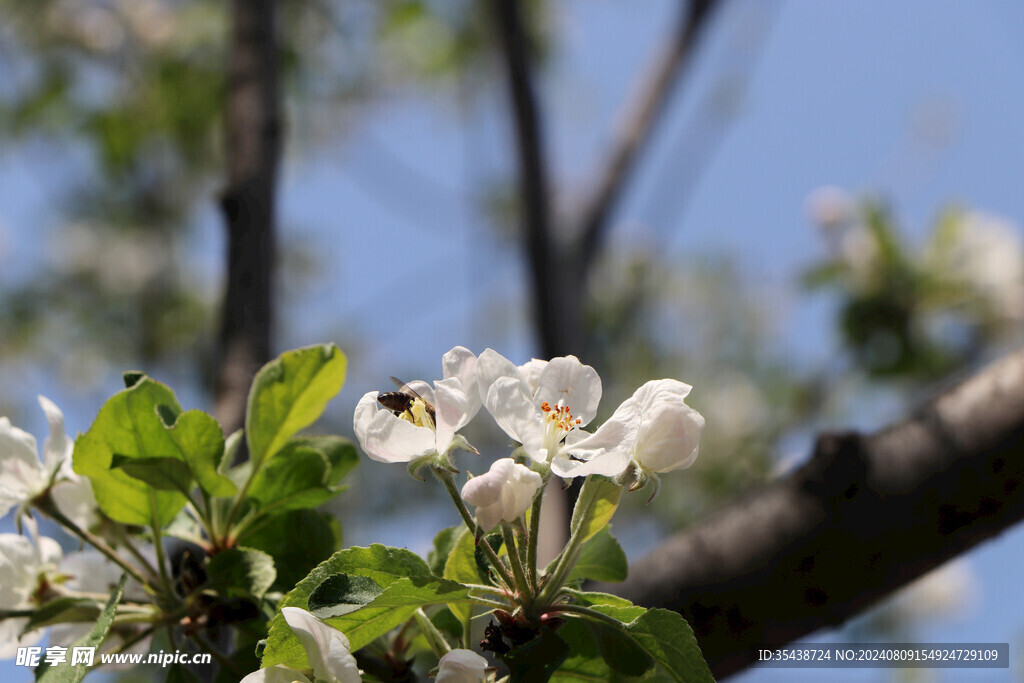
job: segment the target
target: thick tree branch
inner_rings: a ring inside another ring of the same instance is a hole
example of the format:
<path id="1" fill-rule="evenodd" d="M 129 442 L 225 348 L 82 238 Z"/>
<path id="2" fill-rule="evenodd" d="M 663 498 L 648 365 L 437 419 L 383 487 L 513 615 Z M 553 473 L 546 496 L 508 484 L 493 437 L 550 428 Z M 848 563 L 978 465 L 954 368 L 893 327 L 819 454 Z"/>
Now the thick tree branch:
<path id="1" fill-rule="evenodd" d="M 519 0 L 492 0 L 501 57 L 506 74 L 509 99 L 512 106 L 519 173 L 519 190 L 523 226 L 522 239 L 529 266 L 539 341 L 544 357 L 553 357 L 570 353 L 579 353 L 579 305 L 581 297 L 573 286 L 574 260 L 562 246 L 553 230 L 548 169 L 545 161 L 541 119 L 533 79 L 529 50 L 529 39 L 526 33 Z"/>
<path id="2" fill-rule="evenodd" d="M 584 201 L 580 219 L 579 242 L 581 267 L 585 270 L 591 266 L 601 249 L 611 215 L 636 166 L 636 161 L 665 109 L 684 68 L 688 64 L 701 35 L 720 0 L 680 0 L 681 5 L 676 28 L 667 45 L 651 70 L 639 93 L 631 102 L 622 121 L 608 158 L 589 198 Z"/>
<path id="3" fill-rule="evenodd" d="M 821 436 L 811 459 L 803 467 L 674 537 L 632 567 L 627 584 L 604 587 L 642 604 L 679 610 L 691 623 L 715 675 L 724 676 L 752 664 L 758 648 L 785 644 L 824 627 L 837 625 L 938 565 L 996 535 L 1024 517 L 1024 351 L 1018 351 L 944 393 L 903 421 L 870 436 L 847 433 Z"/>
<path id="4" fill-rule="evenodd" d="M 275 188 L 281 141 L 281 109 L 278 79 L 278 53 L 275 22 L 276 0 L 232 0 L 230 4 L 231 27 L 226 100 L 226 133 L 227 185 L 222 194 L 221 203 L 227 227 L 227 281 L 219 341 L 214 413 L 227 433 L 242 426 L 248 389 L 255 371 L 269 359 L 275 239 Z"/>

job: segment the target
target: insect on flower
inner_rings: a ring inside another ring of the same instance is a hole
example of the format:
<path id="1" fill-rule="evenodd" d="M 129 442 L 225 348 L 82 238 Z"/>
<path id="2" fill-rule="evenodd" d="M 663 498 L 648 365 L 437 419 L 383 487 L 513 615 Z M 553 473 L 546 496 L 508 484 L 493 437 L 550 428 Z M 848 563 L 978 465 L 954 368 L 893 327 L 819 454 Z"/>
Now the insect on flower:
<path id="1" fill-rule="evenodd" d="M 398 391 L 386 392 L 378 395 L 377 400 L 382 406 L 392 411 L 395 416 L 402 417 L 404 413 L 408 413 L 411 422 L 415 423 L 416 417 L 414 410 L 417 406 L 417 401 L 429 417 L 432 424 L 436 424 L 436 419 L 434 406 L 408 385 L 395 377 L 391 375 L 390 380 L 398 387 Z"/>

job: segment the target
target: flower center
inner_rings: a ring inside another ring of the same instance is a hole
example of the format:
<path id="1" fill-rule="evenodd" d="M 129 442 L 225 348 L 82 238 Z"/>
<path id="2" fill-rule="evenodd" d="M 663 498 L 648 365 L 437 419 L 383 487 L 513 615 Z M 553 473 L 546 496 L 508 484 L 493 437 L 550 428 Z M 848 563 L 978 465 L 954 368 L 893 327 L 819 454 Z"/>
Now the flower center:
<path id="1" fill-rule="evenodd" d="M 416 397 L 411 402 L 408 408 L 401 413 L 400 417 L 405 420 L 419 427 L 426 427 L 436 431 L 435 424 L 430 412 L 426 403 L 422 398 Z"/>
<path id="2" fill-rule="evenodd" d="M 570 407 L 561 401 L 553 407 L 545 400 L 540 406 L 545 424 L 546 445 L 551 449 L 559 444 L 571 430 L 580 425 L 581 420 L 573 416 Z"/>

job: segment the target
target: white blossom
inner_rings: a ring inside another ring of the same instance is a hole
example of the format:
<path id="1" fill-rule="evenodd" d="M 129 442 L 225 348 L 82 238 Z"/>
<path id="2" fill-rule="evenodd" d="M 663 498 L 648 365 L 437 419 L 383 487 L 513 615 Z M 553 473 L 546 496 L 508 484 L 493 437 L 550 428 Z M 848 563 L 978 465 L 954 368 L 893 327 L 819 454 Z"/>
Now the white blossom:
<path id="1" fill-rule="evenodd" d="M 591 366 L 584 365 L 574 356 L 557 357 L 549 361 L 534 360 L 518 367 L 493 350 L 488 349 L 479 356 L 476 365 L 477 380 L 485 406 L 505 433 L 521 444 L 524 452 L 537 462 L 549 463 L 566 444 L 583 437 L 579 429 L 587 425 L 595 416 L 602 392 L 600 377 Z"/>
<path id="2" fill-rule="evenodd" d="M 0 417 L 0 518 L 15 506 L 25 506 L 52 487 L 52 498 L 60 511 L 80 527 L 90 527 L 97 519 L 97 505 L 88 480 L 73 471 L 72 462 L 73 441 L 65 434 L 63 414 L 53 402 L 40 395 L 38 400 L 45 414 L 49 427 L 49 436 L 44 440 L 41 461 L 37 451 L 37 443 L 33 436 L 12 425 L 7 417 Z"/>
<path id="3" fill-rule="evenodd" d="M 511 522 L 523 515 L 532 503 L 535 494 L 542 484 L 542 476 L 508 457 L 494 462 L 487 473 L 470 479 L 464 486 L 461 493 L 464 500 L 477 507 L 476 516 L 481 527 L 485 530 L 490 530 L 502 521 Z"/>
<path id="4" fill-rule="evenodd" d="M 435 679 L 435 683 L 482 683 L 486 680 L 488 663 L 484 657 L 470 650 L 464 649 L 454 649 L 440 657 L 438 674 Z"/>
<path id="5" fill-rule="evenodd" d="M 285 607 L 281 609 L 285 620 L 305 650 L 316 681 L 323 681 L 327 683 L 360 683 L 361 677 L 357 663 L 350 650 L 349 641 L 342 632 L 321 621 L 306 610 L 294 607 Z M 282 665 L 278 665 L 253 672 L 242 679 L 242 683 L 289 683 L 298 682 L 309 683 L 310 679 L 300 672 Z"/>
<path id="6" fill-rule="evenodd" d="M 35 541 L 34 545 L 26 536 L 8 533 L 0 534 L 0 610 L 18 610 L 38 607 L 39 593 L 47 576 L 55 573 L 62 554 L 59 544 L 51 538 L 39 536 L 33 518 L 25 518 L 25 524 Z M 0 620 L 0 660 L 14 657 L 18 648 L 34 645 L 43 637 L 45 629 L 37 629 L 21 635 L 28 622 L 27 616 Z"/>
<path id="7" fill-rule="evenodd" d="M 705 422 L 702 415 L 684 403 L 691 390 L 691 386 L 673 379 L 648 381 L 617 408 L 611 418 L 589 436 L 575 443 L 552 462 L 552 470 L 561 477 L 571 477 L 597 474 L 613 477 L 624 473 L 631 464 L 636 466 L 643 475 L 662 473 L 690 466 L 697 456 L 700 436 Z"/>
<path id="8" fill-rule="evenodd" d="M 422 381 L 408 383 L 419 396 L 408 410 L 398 416 L 378 403 L 379 392 L 368 392 L 358 402 L 354 416 L 354 431 L 364 451 L 372 459 L 388 463 L 407 462 L 433 455 L 444 456 L 457 447 L 475 451 L 457 432 L 474 417 L 480 406 L 479 392 L 476 385 L 476 357 L 464 347 L 455 347 L 443 356 L 443 379 L 433 383 L 433 387 Z M 427 404 L 433 405 L 434 417 L 429 414 Z"/>

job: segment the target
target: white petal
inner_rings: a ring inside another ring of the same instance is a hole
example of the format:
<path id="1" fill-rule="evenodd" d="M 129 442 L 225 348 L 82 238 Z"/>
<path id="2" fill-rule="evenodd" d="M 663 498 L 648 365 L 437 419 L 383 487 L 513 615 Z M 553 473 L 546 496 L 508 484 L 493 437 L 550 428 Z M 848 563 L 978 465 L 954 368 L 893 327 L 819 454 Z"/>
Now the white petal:
<path id="1" fill-rule="evenodd" d="M 521 382 L 523 392 L 528 396 L 533 397 L 533 391 L 523 379 L 517 367 L 510 361 L 495 351 L 488 348 L 477 358 L 476 371 L 477 384 L 482 401 L 486 405 L 491 386 L 500 378 L 505 377 L 513 378 Z"/>
<path id="2" fill-rule="evenodd" d="M 547 365 L 549 361 L 533 358 L 528 363 L 518 366 L 518 370 L 526 383 L 530 386 L 531 394 L 535 394 L 538 387 L 540 374 Z"/>
<path id="3" fill-rule="evenodd" d="M 511 377 L 500 377 L 492 383 L 487 395 L 486 406 L 499 426 L 513 439 L 529 449 L 534 449 L 539 446 L 543 438 L 543 426 L 540 410 L 526 390 L 525 385 L 520 379 Z"/>
<path id="4" fill-rule="evenodd" d="M 0 660 L 15 659 L 19 647 L 29 647 L 37 644 L 44 636 L 46 629 L 42 628 L 20 635 L 29 622 L 29 618 L 13 618 L 0 621 Z"/>
<path id="5" fill-rule="evenodd" d="M 44 490 L 49 482 L 49 476 L 38 456 L 36 441 L 33 436 L 13 426 L 6 417 L 0 417 L 0 516 L 4 515 L 13 506 L 26 501 Z"/>
<path id="6" fill-rule="evenodd" d="M 455 377 L 435 382 L 434 397 L 436 435 L 436 448 L 439 453 L 446 453 L 456 432 L 468 423 L 470 419 L 471 401 L 463 390 L 461 381 Z"/>
<path id="7" fill-rule="evenodd" d="M 651 472 L 660 473 L 688 467 L 697 457 L 700 437 L 705 423 L 703 416 L 685 404 L 679 405 L 666 402 L 656 406 L 645 413 L 643 423 L 639 431 L 634 449 L 634 459 L 645 469 Z"/>
<path id="8" fill-rule="evenodd" d="M 622 472 L 629 463 L 633 446 L 641 421 L 640 405 L 634 396 L 620 404 L 611 417 L 592 434 L 574 441 L 568 439 L 565 446 L 552 462 L 552 470 L 559 476 L 566 478 L 596 474 L 607 476 L 614 476 Z"/>
<path id="9" fill-rule="evenodd" d="M 484 657 L 472 651 L 464 649 L 453 649 L 440 658 L 439 665 L 439 670 L 434 683 L 480 683 L 485 680 L 489 663 Z"/>
<path id="10" fill-rule="evenodd" d="M 29 597 L 36 587 L 39 563 L 37 551 L 26 537 L 17 534 L 5 533 L 0 535 L 0 609 L 20 609 L 28 606 Z"/>
<path id="11" fill-rule="evenodd" d="M 39 395 L 37 399 L 46 416 L 49 428 L 49 436 L 44 440 L 43 449 L 43 460 L 47 473 L 55 473 L 65 461 L 70 459 L 73 449 L 73 441 L 66 436 L 65 431 L 64 417 L 62 412 L 54 403 L 44 396 Z"/>
<path id="12" fill-rule="evenodd" d="M 632 398 L 641 404 L 641 410 L 645 412 L 649 410 L 657 404 L 667 402 L 676 405 L 684 405 L 684 400 L 692 390 L 692 386 L 674 379 L 663 379 L 659 380 L 650 380 L 636 390 Z"/>
<path id="13" fill-rule="evenodd" d="M 98 506 L 89 480 L 83 477 L 79 478 L 60 482 L 52 490 L 53 499 L 58 509 L 81 528 L 89 529 L 99 521 Z"/>
<path id="14" fill-rule="evenodd" d="M 589 423 L 596 415 L 602 392 L 601 380 L 596 371 L 591 366 L 583 365 L 574 355 L 552 359 L 543 369 L 539 377 L 537 390 L 534 397 L 538 404 L 545 401 L 553 406 L 561 403 L 570 407 L 574 417 L 579 419 L 581 426 Z"/>
<path id="15" fill-rule="evenodd" d="M 361 679 L 356 661 L 349 649 L 349 641 L 342 632 L 324 623 L 305 610 L 293 607 L 286 607 L 281 610 L 284 618 L 306 651 L 308 659 L 316 677 L 331 681 L 337 680 L 343 683 L 358 683 Z"/>
<path id="16" fill-rule="evenodd" d="M 456 346 L 442 356 L 443 379 L 456 378 L 461 382 L 463 390 L 469 400 L 468 418 L 472 419 L 478 411 L 482 404 L 482 400 L 477 384 L 476 369 L 477 357 L 465 347 Z"/>
<path id="17" fill-rule="evenodd" d="M 249 674 L 242 679 L 240 683 L 308 683 L 309 679 L 301 673 L 295 670 L 279 664 L 274 666 L 258 670 Z"/>

